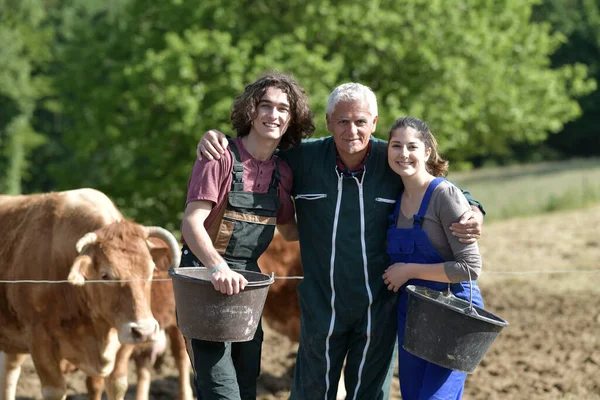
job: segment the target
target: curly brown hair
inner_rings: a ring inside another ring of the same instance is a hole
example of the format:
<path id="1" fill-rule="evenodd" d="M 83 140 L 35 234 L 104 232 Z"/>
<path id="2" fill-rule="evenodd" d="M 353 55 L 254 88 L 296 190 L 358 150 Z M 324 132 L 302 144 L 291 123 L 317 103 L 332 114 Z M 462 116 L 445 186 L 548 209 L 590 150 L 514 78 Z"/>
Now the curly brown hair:
<path id="1" fill-rule="evenodd" d="M 448 172 L 449 162 L 441 157 L 438 151 L 438 145 L 436 140 L 426 123 L 419 119 L 412 117 L 401 117 L 395 121 L 395 122 L 389 132 L 388 143 L 391 138 L 394 131 L 404 127 L 411 127 L 417 132 L 419 137 L 423 142 L 425 146 L 425 149 L 430 149 L 431 153 L 426 163 L 426 170 L 432 175 L 436 177 L 446 176 Z"/>
<path id="2" fill-rule="evenodd" d="M 313 119 L 314 115 L 309 106 L 305 90 L 296 82 L 292 76 L 282 73 L 268 72 L 252 83 L 246 86 L 244 92 L 236 98 L 233 104 L 231 116 L 232 126 L 240 138 L 250 133 L 253 121 L 256 117 L 258 104 L 269 87 L 275 87 L 286 93 L 290 104 L 291 121 L 279 144 L 278 149 L 285 150 L 300 144 L 302 139 L 311 137 L 315 129 Z"/>

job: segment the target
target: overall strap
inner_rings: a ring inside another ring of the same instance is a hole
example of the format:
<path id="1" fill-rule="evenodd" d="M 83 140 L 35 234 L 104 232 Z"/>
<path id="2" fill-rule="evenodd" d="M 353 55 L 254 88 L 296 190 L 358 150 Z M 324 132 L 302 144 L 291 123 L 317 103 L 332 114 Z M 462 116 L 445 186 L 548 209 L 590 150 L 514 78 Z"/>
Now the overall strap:
<path id="1" fill-rule="evenodd" d="M 414 227 L 420 229 L 433 192 L 438 185 L 446 179 L 442 177 L 438 177 L 433 180 L 429 185 L 422 200 L 418 213 L 413 216 L 414 220 Z"/>
<path id="2" fill-rule="evenodd" d="M 232 176 L 233 174 L 232 180 L 231 191 L 243 191 L 244 188 L 243 183 L 243 176 L 244 168 L 240 160 L 241 160 L 238 148 L 232 138 L 228 138 L 229 148 L 232 154 L 233 163 Z"/>
<path id="3" fill-rule="evenodd" d="M 402 189 L 396 200 L 394 208 L 393 214 L 389 215 L 388 218 L 389 223 L 390 227 L 394 226 L 395 228 L 397 219 L 400 210 L 402 194 L 404 189 Z"/>
<path id="4" fill-rule="evenodd" d="M 273 155 L 272 159 L 274 163 L 274 169 L 272 174 L 271 181 L 269 187 L 268 193 L 272 195 L 277 196 L 278 194 L 278 188 L 280 180 L 280 175 L 277 156 Z"/>

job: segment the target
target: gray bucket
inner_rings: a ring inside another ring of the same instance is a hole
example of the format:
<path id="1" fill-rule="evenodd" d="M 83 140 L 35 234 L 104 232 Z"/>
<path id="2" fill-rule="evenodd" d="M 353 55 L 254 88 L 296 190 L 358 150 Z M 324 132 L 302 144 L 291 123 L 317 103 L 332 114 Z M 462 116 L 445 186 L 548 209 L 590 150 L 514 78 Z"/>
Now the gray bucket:
<path id="1" fill-rule="evenodd" d="M 405 288 L 409 295 L 403 347 L 409 352 L 425 360 L 446 368 L 467 373 L 473 372 L 503 328 L 509 325 L 507 321 L 479 307 L 473 305 L 472 301 L 466 301 L 455 296 L 450 292 L 446 293 L 419 286 L 409 285 Z"/>
<path id="2" fill-rule="evenodd" d="M 270 285 L 274 282 L 274 277 L 257 272 L 242 270 L 235 270 L 248 280 L 248 284 L 244 290 L 234 295 L 223 294 L 216 290 L 210 281 L 211 271 L 203 267 L 170 268 L 169 273 L 172 278 L 176 304 L 178 328 L 185 337 L 209 341 L 224 342 L 238 342 L 249 341 L 254 337 L 262 312 Z"/>

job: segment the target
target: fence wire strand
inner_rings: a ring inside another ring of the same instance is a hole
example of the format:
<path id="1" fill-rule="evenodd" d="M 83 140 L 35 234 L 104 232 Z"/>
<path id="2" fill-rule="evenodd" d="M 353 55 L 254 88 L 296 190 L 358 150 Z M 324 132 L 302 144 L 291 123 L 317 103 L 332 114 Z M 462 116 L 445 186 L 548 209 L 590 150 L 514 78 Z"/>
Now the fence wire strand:
<path id="1" fill-rule="evenodd" d="M 555 274 L 578 273 L 586 274 L 589 273 L 596 273 L 600 272 L 600 269 L 594 269 L 578 270 L 541 270 L 519 271 L 486 271 L 481 276 L 490 275 L 522 275 L 545 274 Z M 30 284 L 34 283 L 39 284 L 55 284 L 72 283 L 68 280 L 0 280 L 0 284 Z M 127 283 L 141 281 L 143 279 L 137 279 L 133 280 L 86 280 L 85 283 Z M 273 276 L 277 280 L 302 280 L 304 276 Z M 171 278 L 158 278 L 150 280 L 153 282 L 158 282 L 171 281 Z"/>

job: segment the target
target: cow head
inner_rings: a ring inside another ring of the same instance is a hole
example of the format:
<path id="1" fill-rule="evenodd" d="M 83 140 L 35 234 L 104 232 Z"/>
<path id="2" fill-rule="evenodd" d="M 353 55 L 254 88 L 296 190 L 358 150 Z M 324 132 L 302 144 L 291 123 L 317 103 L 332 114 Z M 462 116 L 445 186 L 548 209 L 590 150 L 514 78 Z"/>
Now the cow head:
<path id="1" fill-rule="evenodd" d="M 123 343 L 137 343 L 156 340 L 159 331 L 158 324 L 152 315 L 150 307 L 150 292 L 152 275 L 155 267 L 153 257 L 165 257 L 165 248 L 155 245 L 147 238 L 157 236 L 169 245 L 173 265 L 178 265 L 180 257 L 179 247 L 173 235 L 164 229 L 156 227 L 145 227 L 126 220 L 115 222 L 83 236 L 76 244 L 78 255 L 72 265 L 68 277 L 71 284 L 82 287 L 86 301 L 95 303 L 89 307 L 92 318 L 100 318 L 119 331 L 119 340 Z"/>

